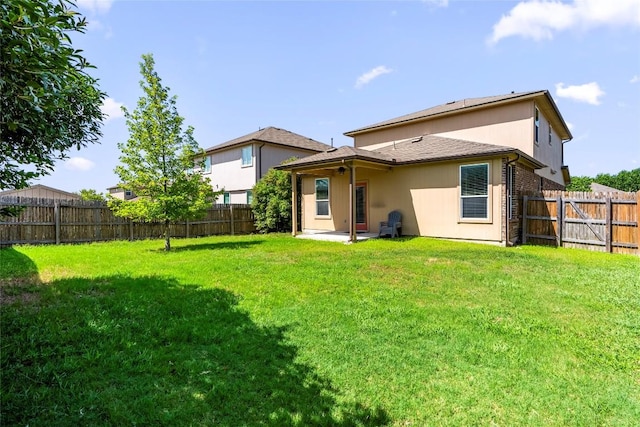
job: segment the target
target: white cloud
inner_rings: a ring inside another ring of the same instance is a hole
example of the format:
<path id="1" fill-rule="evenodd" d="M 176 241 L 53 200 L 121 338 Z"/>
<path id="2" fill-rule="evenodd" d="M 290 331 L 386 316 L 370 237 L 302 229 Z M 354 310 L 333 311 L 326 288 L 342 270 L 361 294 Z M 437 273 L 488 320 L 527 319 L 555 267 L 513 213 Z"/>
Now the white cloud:
<path id="1" fill-rule="evenodd" d="M 105 14 L 109 11 L 113 3 L 113 0 L 77 0 L 76 4 L 79 8 L 83 8 L 88 10 L 93 13 Z"/>
<path id="2" fill-rule="evenodd" d="M 554 0 L 533 0 L 519 2 L 507 15 L 503 15 L 499 21 L 494 25 L 492 34 L 488 40 L 488 44 L 496 44 L 499 40 L 512 36 L 519 36 L 536 40 L 552 39 L 555 33 L 573 28 L 587 29 L 603 25 L 614 26 L 629 26 L 640 27 L 640 0 L 617 0 L 613 1 L 593 0 L 575 0 L 571 3 L 565 3 Z"/>
<path id="3" fill-rule="evenodd" d="M 630 83 L 634 84 L 640 82 L 640 77 L 639 75 L 635 75 L 631 78 Z"/>
<path id="4" fill-rule="evenodd" d="M 123 104 L 115 101 L 113 98 L 106 98 L 103 102 L 101 109 L 101 113 L 108 115 L 105 119 L 105 123 L 111 120 L 123 117 L 124 114 L 121 108 Z"/>
<path id="5" fill-rule="evenodd" d="M 95 167 L 95 163 L 88 159 L 81 157 L 72 157 L 65 162 L 65 168 L 74 171 L 81 171 L 83 172 L 91 170 Z"/>
<path id="6" fill-rule="evenodd" d="M 391 73 L 393 70 L 385 66 L 378 66 L 358 77 L 355 84 L 355 88 L 358 89 L 362 88 L 362 87 L 378 77 L 385 74 Z"/>
<path id="7" fill-rule="evenodd" d="M 600 105 L 600 97 L 605 95 L 605 92 L 599 87 L 598 83 L 594 82 L 586 83 L 588 84 L 565 86 L 562 82 L 556 84 L 556 95 L 560 97 L 572 99 L 579 102 L 585 102 L 594 105 Z"/>

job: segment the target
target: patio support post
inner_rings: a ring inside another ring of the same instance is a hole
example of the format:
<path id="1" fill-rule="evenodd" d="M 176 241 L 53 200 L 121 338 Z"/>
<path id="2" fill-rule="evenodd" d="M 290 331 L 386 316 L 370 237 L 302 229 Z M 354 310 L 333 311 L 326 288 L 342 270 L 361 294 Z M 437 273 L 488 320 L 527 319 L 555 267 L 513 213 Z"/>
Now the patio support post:
<path id="1" fill-rule="evenodd" d="M 350 236 L 349 241 L 354 243 L 357 241 L 356 224 L 356 205 L 355 201 L 356 181 L 356 167 L 353 165 L 349 168 L 350 172 L 349 195 L 349 232 Z"/>
<path id="2" fill-rule="evenodd" d="M 296 236 L 298 227 L 297 222 L 297 215 L 298 217 L 297 208 L 297 174 L 295 171 L 291 171 L 292 198 L 292 219 L 291 223 L 292 225 L 292 236 Z"/>

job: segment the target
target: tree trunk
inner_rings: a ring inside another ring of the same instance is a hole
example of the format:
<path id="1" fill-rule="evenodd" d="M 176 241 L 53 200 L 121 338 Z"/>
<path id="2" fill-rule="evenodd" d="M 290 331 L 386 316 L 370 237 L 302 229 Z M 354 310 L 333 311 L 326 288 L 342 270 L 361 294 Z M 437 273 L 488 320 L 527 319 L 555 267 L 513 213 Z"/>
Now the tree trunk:
<path id="1" fill-rule="evenodd" d="M 165 220 L 165 228 L 164 232 L 165 236 L 165 251 L 170 251 L 171 248 L 170 243 L 170 231 L 169 224 L 170 226 L 170 222 L 167 218 L 167 220 Z"/>

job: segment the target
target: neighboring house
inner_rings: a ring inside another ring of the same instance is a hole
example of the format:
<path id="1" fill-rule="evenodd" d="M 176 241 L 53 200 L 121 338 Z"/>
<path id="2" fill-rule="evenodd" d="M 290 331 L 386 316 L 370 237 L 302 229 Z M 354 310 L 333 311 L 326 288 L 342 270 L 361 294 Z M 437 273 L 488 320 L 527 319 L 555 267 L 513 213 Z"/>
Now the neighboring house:
<path id="1" fill-rule="evenodd" d="M 354 242 L 358 231 L 378 232 L 379 225 L 393 209 L 402 211 L 402 234 L 494 242 L 504 244 L 518 242 L 521 226 L 521 194 L 528 190 L 563 189 L 570 179 L 568 168 L 563 163 L 563 144 L 573 138 L 548 90 L 455 101 L 344 133 L 354 139 L 354 147 L 345 146 L 298 160 L 280 167 L 302 177 L 302 230 L 347 231 Z"/>
<path id="2" fill-rule="evenodd" d="M 594 182 L 590 183 L 590 188 L 592 192 L 599 192 L 608 193 L 617 192 L 621 192 L 621 190 L 611 187 Z"/>
<path id="3" fill-rule="evenodd" d="M 16 190 L 8 190 L 0 192 L 0 197 L 18 197 L 37 198 L 59 200 L 80 200 L 81 196 L 77 194 L 65 191 L 39 184 L 27 188 Z"/>
<path id="4" fill-rule="evenodd" d="M 125 190 L 122 188 L 118 186 L 108 187 L 107 190 L 109 195 L 115 198 L 123 200 L 130 200 L 135 198 L 137 196 L 130 190 Z"/>
<path id="5" fill-rule="evenodd" d="M 328 145 L 286 130 L 273 127 L 267 127 L 256 132 L 228 141 L 205 150 L 206 154 L 203 171 L 203 175 L 210 178 L 214 190 L 224 189 L 224 194 L 219 197 L 217 203 L 249 204 L 253 200 L 252 188 L 267 172 L 271 168 L 292 157 L 301 158 L 331 149 Z"/>

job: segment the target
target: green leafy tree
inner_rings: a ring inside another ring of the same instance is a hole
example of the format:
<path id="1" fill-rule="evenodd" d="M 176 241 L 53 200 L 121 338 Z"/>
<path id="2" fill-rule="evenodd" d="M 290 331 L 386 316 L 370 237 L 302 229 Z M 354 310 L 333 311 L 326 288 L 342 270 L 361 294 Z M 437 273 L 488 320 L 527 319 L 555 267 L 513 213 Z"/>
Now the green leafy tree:
<path id="1" fill-rule="evenodd" d="M 256 229 L 263 233 L 272 232 L 283 232 L 290 231 L 292 225 L 291 216 L 292 212 L 291 197 L 291 176 L 290 172 L 273 169 L 270 169 L 256 184 L 253 189 L 253 193 L 252 210 L 254 214 Z M 284 162 L 286 163 L 295 159 L 295 157 Z"/>
<path id="2" fill-rule="evenodd" d="M 567 191 L 576 191 L 587 192 L 591 191 L 590 185 L 593 181 L 593 178 L 586 176 L 571 176 L 571 182 L 566 188 Z"/>
<path id="3" fill-rule="evenodd" d="M 50 173 L 56 160 L 66 157 L 66 152 L 74 147 L 80 149 L 88 144 L 97 142 L 101 135 L 100 129 L 103 117 L 100 107 L 106 94 L 98 89 L 97 80 L 86 73 L 91 66 L 80 53 L 72 47 L 70 34 L 84 32 L 87 24 L 85 19 L 72 9 L 73 3 L 67 0 L 11 0 L 0 3 L 0 188 L 26 188 L 30 179 Z"/>
<path id="4" fill-rule="evenodd" d="M 605 173 L 598 174 L 595 178 L 587 176 L 577 176 L 571 178 L 571 184 L 567 187 L 567 191 L 591 191 L 590 185 L 595 182 L 596 183 L 608 186 L 626 192 L 635 192 L 640 191 L 640 168 L 629 171 L 625 170 L 613 175 Z"/>
<path id="5" fill-rule="evenodd" d="M 133 191 L 137 196 L 135 201 L 127 201 L 111 198 L 108 203 L 116 215 L 146 221 L 160 221 L 164 223 L 165 250 L 170 251 L 170 222 L 201 217 L 212 204 L 214 199 L 218 194 L 214 193 L 208 179 L 204 178 L 196 168 L 196 158 L 203 158 L 203 153 L 194 138 L 192 126 L 183 131 L 183 119 L 177 112 L 175 96 L 169 97 L 169 89 L 163 86 L 160 78 L 154 69 L 155 64 L 152 55 L 143 55 L 140 70 L 142 77 L 140 84 L 144 94 L 139 99 L 136 109 L 131 113 L 123 108 L 130 135 L 127 142 L 118 144 L 122 154 L 120 158 L 121 164 L 116 167 L 115 172 L 120 180 L 119 187 Z"/>
<path id="6" fill-rule="evenodd" d="M 81 189 L 77 194 L 81 195 L 82 200 L 89 201 L 106 201 L 106 199 L 104 195 L 100 193 L 93 189 Z"/>

